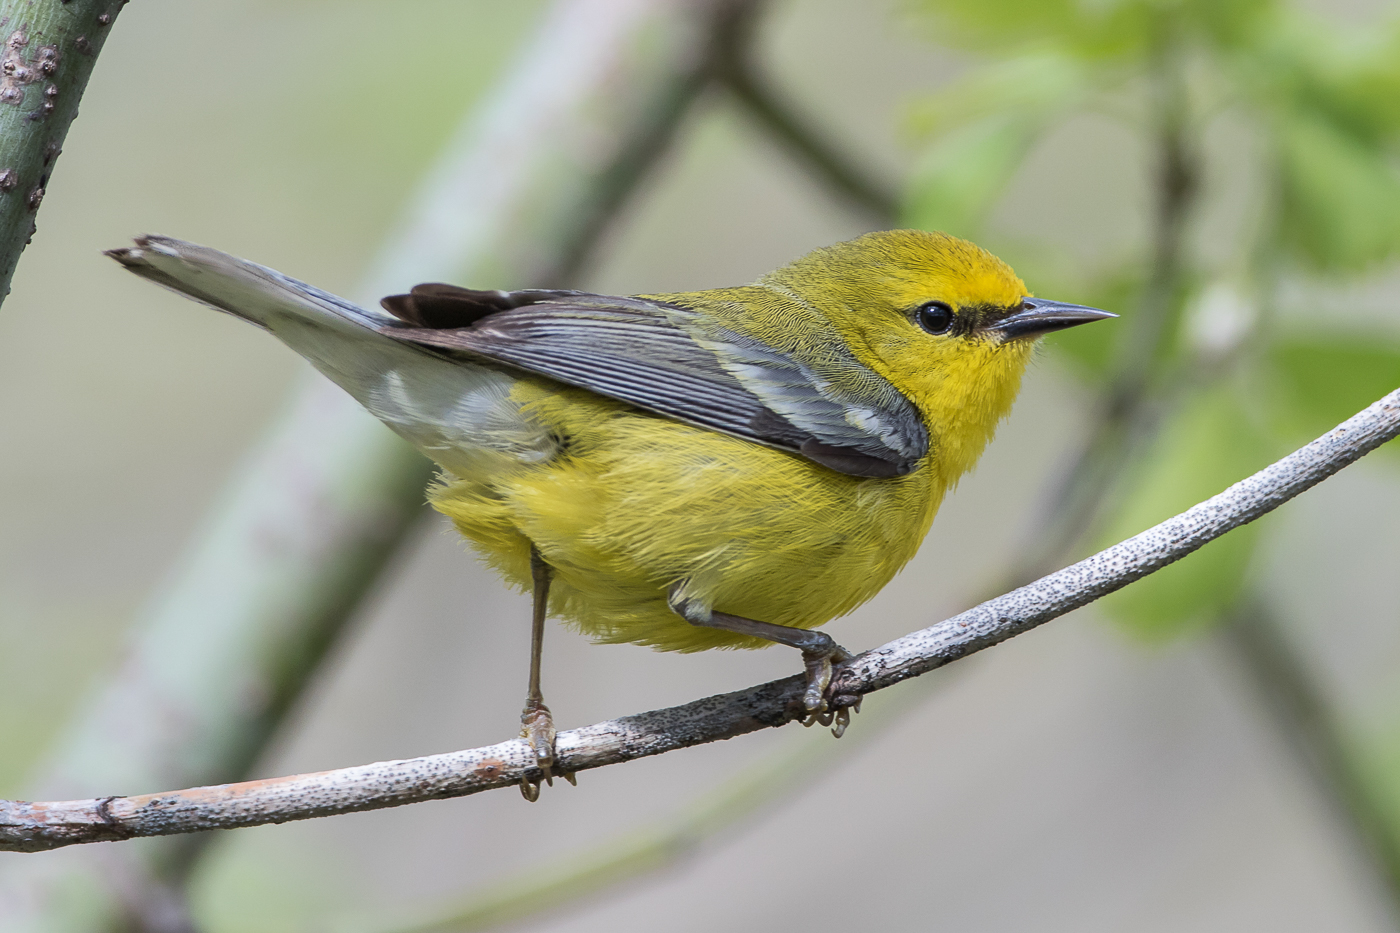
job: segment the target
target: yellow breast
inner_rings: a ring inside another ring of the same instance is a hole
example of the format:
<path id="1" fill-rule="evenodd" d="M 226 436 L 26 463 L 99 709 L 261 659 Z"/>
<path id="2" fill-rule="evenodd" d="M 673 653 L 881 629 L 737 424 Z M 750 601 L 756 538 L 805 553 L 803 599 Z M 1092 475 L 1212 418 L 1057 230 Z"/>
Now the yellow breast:
<path id="1" fill-rule="evenodd" d="M 687 596 L 722 612 L 808 629 L 845 613 L 874 595 L 914 554 L 932 522 L 946 484 L 930 462 L 904 477 L 867 480 L 840 474 L 798 456 L 642 412 L 590 393 L 527 377 L 514 391 L 526 415 L 545 424 L 561 439 L 562 452 L 550 460 L 497 477 L 448 478 L 431 492 L 431 500 L 511 583 L 524 589 L 529 583 L 529 545 L 533 541 L 554 571 L 551 611 L 602 642 L 635 642 L 667 650 L 692 651 L 715 647 L 762 647 L 770 642 L 687 624 L 667 607 L 666 588 L 685 579 Z"/>

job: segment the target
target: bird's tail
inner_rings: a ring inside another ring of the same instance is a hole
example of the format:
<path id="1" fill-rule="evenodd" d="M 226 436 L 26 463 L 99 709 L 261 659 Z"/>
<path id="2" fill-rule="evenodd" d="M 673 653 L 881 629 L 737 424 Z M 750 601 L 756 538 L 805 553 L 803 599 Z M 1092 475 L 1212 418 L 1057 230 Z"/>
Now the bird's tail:
<path id="1" fill-rule="evenodd" d="M 318 321 L 329 327 L 374 328 L 395 323 L 394 317 L 378 309 L 364 309 L 345 300 L 263 266 L 211 248 L 165 236 L 149 235 L 136 238 L 133 246 L 110 250 L 105 253 L 134 273 L 202 303 L 275 332 L 280 321 L 291 318 Z"/>
<path id="2" fill-rule="evenodd" d="M 364 308 L 271 269 L 207 247 L 167 237 L 150 235 L 137 238 L 134 246 L 111 250 L 106 253 L 136 274 L 197 301 L 267 329 L 349 393 L 379 419 L 458 476 L 542 458 L 552 447 L 546 432 L 522 419 L 510 395 L 515 380 L 511 375 L 467 359 L 454 359 L 386 336 L 378 328 L 400 323 L 385 311 Z"/>
<path id="3" fill-rule="evenodd" d="M 387 312 L 367 309 L 268 268 L 208 247 L 168 237 L 149 235 L 135 239 L 135 246 L 111 250 L 106 253 L 134 273 L 199 302 L 268 330 L 379 416 L 382 378 L 388 373 L 421 370 L 426 355 L 378 333 L 377 327 L 395 322 Z"/>

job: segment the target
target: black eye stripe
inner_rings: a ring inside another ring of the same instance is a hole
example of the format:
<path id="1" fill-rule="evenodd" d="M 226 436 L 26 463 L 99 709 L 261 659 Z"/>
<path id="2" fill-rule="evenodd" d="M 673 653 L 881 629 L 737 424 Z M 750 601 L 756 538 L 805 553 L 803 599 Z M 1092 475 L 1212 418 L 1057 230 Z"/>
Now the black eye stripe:
<path id="1" fill-rule="evenodd" d="M 949 305 L 943 302 L 934 301 L 925 303 L 917 308 L 914 313 L 914 319 L 921 328 L 930 334 L 939 335 L 947 334 L 952 328 L 954 321 L 954 313 Z"/>

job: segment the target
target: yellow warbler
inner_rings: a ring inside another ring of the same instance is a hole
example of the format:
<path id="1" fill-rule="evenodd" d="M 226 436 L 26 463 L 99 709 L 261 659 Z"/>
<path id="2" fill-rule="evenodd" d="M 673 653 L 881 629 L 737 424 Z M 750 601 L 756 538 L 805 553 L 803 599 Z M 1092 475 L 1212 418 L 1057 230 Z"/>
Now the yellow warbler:
<path id="1" fill-rule="evenodd" d="M 816 627 L 870 599 L 915 554 L 949 485 L 971 468 L 1014 400 L 1037 336 L 1113 314 L 1033 298 L 1008 265 L 971 243 L 942 234 L 900 230 L 872 234 L 811 253 L 745 287 L 622 298 L 559 290 L 483 291 L 433 284 L 382 300 L 384 310 L 361 308 L 268 269 L 208 248 L 153 235 L 109 254 L 137 274 L 270 330 L 443 469 L 428 497 L 510 582 L 535 592 L 530 687 L 522 721 L 540 770 L 521 787 L 531 800 L 553 765 L 553 723 L 538 686 L 544 616 L 550 611 L 602 642 L 636 642 L 676 651 L 784 643 L 804 652 L 808 718 L 844 729 L 854 697 L 829 697 L 832 666 L 850 656 Z"/>

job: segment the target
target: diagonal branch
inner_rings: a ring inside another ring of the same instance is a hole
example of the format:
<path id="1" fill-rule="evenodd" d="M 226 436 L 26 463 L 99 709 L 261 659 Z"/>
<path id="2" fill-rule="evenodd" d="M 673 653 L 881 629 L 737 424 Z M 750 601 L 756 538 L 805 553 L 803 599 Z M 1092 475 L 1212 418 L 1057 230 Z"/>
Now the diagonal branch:
<path id="1" fill-rule="evenodd" d="M 867 171 L 854 160 L 819 127 L 799 113 L 764 77 L 754 61 L 754 37 L 760 6 L 736 6 L 728 18 L 722 21 L 712 68 L 714 77 L 774 141 L 803 166 L 832 193 L 882 226 L 892 225 L 900 215 L 898 194 Z"/>
<path id="2" fill-rule="evenodd" d="M 667 816 L 593 843 L 583 850 L 553 852 L 526 870 L 485 882 L 467 902 L 386 927 L 390 933 L 469 933 L 500 928 L 560 910 L 583 897 L 597 897 L 599 893 L 646 874 L 658 872 L 699 851 L 707 842 L 752 826 L 779 803 L 793 804 L 791 775 L 800 774 L 810 783 L 861 745 L 869 744 L 928 696 L 927 690 L 901 690 L 898 702 L 883 703 L 863 715 L 860 729 L 848 732 L 844 742 L 823 741 L 820 736 L 790 734 L 776 752 L 734 774 Z M 947 678 L 931 678 L 915 686 L 933 686 Z"/>
<path id="3" fill-rule="evenodd" d="M 896 684 L 998 643 L 1084 605 L 1176 561 L 1232 529 L 1255 520 L 1400 434 L 1400 392 L 1399 388 L 1317 440 L 1189 510 L 1082 561 L 937 624 L 860 655 L 845 665 L 836 684 L 839 693 L 859 696 Z M 146 795 L 43 803 L 0 801 L 0 850 L 37 851 L 74 844 L 276 823 L 466 795 L 515 784 L 535 768 L 525 742 L 515 739 L 488 747 L 316 773 Z M 781 725 L 802 717 L 803 677 L 795 676 L 744 690 L 560 733 L 557 740 L 560 770 L 574 772 L 615 764 Z"/>

